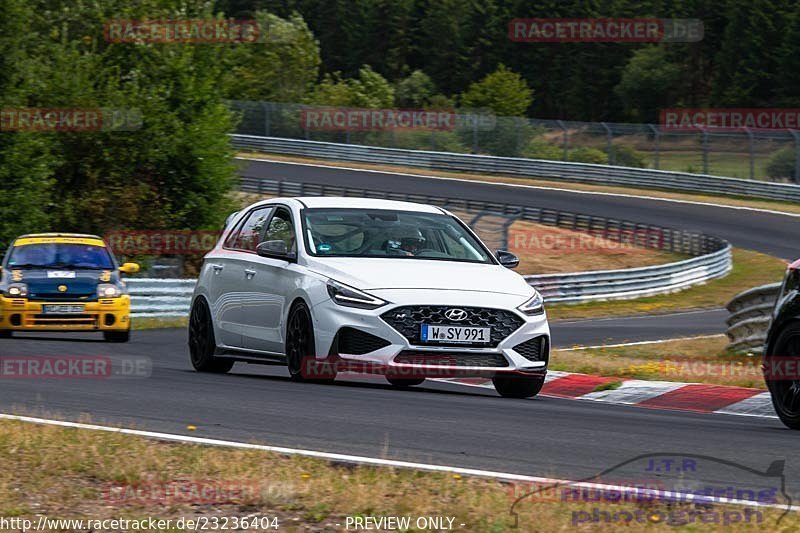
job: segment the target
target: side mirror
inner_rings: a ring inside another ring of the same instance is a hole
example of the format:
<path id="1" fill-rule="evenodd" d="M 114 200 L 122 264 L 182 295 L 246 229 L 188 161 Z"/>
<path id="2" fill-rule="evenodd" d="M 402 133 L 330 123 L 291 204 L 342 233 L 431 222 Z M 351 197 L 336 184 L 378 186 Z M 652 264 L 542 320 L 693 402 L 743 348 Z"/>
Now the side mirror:
<path id="1" fill-rule="evenodd" d="M 133 274 L 139 272 L 140 268 L 139 264 L 135 263 L 129 263 L 125 263 L 119 267 L 119 272 L 127 274 Z"/>
<path id="2" fill-rule="evenodd" d="M 256 250 L 257 255 L 264 257 L 279 259 L 292 262 L 296 260 L 296 254 L 290 253 L 284 240 L 271 240 L 269 241 L 265 241 L 257 245 Z"/>
<path id="3" fill-rule="evenodd" d="M 514 254 L 510 252 L 503 250 L 496 250 L 496 257 L 502 266 L 507 268 L 512 269 L 516 268 L 519 264 L 519 258 Z"/>

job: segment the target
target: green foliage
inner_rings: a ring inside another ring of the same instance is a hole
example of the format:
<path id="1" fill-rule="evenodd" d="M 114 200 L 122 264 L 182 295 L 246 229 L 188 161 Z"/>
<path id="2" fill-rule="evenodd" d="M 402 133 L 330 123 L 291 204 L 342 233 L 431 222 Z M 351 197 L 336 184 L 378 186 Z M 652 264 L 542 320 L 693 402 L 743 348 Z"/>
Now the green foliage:
<path id="1" fill-rule="evenodd" d="M 608 156 L 602 151 L 596 148 L 584 147 L 574 148 L 568 151 L 568 160 L 572 162 L 599 164 L 608 164 Z"/>
<path id="2" fill-rule="evenodd" d="M 395 96 L 397 107 L 406 108 L 424 108 L 430 106 L 432 99 L 435 95 L 436 91 L 436 87 L 430 77 L 421 70 L 415 70 L 412 74 L 398 82 L 395 86 Z"/>
<path id="3" fill-rule="evenodd" d="M 645 122 L 654 123 L 659 121 L 659 111 L 675 103 L 676 90 L 681 76 L 681 66 L 668 60 L 664 47 L 660 46 L 652 46 L 635 52 L 623 70 L 619 84 L 614 89 L 615 93 L 620 97 L 630 119 L 636 122 Z"/>
<path id="4" fill-rule="evenodd" d="M 793 147 L 786 147 L 775 152 L 770 156 L 765 169 L 767 176 L 774 180 L 783 179 L 794 179 L 796 160 L 796 155 Z"/>
<path id="5" fill-rule="evenodd" d="M 613 147 L 613 165 L 620 166 L 642 168 L 646 167 L 645 155 L 630 146 L 621 144 L 615 144 Z M 608 154 L 607 149 L 605 154 Z"/>
<path id="6" fill-rule="evenodd" d="M 563 148 L 551 143 L 540 137 L 534 137 L 527 145 L 522 152 L 523 157 L 534 159 L 553 160 L 563 160 L 564 154 Z"/>
<path id="7" fill-rule="evenodd" d="M 326 75 L 310 97 L 310 103 L 321 105 L 367 108 L 388 108 L 394 106 L 394 90 L 388 81 L 366 64 L 361 69 L 357 78 L 343 79 L 340 73 Z"/>
<path id="8" fill-rule="evenodd" d="M 501 64 L 496 71 L 488 75 L 478 82 L 471 84 L 468 90 L 462 94 L 460 99 L 462 108 L 486 108 L 490 109 L 499 116 L 524 116 L 533 101 L 533 92 L 522 77 Z"/>
<path id="9" fill-rule="evenodd" d="M 263 31 L 259 42 L 246 45 L 233 46 L 229 58 L 229 73 L 224 76 L 226 98 L 243 100 L 260 100 L 278 102 L 299 102 L 304 100 L 312 89 L 319 75 L 319 67 L 321 62 L 319 44 L 301 16 L 295 13 L 286 20 L 266 12 L 260 11 L 254 15 Z"/>

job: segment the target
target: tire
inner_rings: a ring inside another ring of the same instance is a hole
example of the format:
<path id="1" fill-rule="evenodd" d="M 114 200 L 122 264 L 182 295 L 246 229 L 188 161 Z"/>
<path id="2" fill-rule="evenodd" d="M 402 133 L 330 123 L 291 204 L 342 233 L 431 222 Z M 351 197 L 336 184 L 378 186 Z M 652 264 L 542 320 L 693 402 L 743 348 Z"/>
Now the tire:
<path id="1" fill-rule="evenodd" d="M 286 352 L 287 366 L 292 380 L 300 382 L 309 382 L 328 383 L 333 382 L 336 376 L 336 370 L 328 364 L 316 362 L 316 350 L 312 318 L 308 306 L 300 300 L 291 308 L 287 321 L 286 344 Z"/>
<path id="2" fill-rule="evenodd" d="M 106 342 L 117 343 L 124 343 L 129 342 L 130 338 L 130 330 L 123 331 L 104 331 L 103 334 L 104 339 Z"/>
<path id="3" fill-rule="evenodd" d="M 414 379 L 404 378 L 395 378 L 386 376 L 386 379 L 391 385 L 396 387 L 403 388 L 414 386 L 422 384 L 425 380 L 425 378 L 418 378 Z"/>
<path id="4" fill-rule="evenodd" d="M 493 378 L 494 387 L 500 396 L 507 398 L 530 398 L 536 396 L 540 391 L 544 384 L 544 376 L 529 377 L 511 376 L 507 377 L 503 376 L 497 376 Z"/>
<path id="5" fill-rule="evenodd" d="M 192 307 L 189 322 L 188 342 L 191 362 L 197 372 L 218 373 L 226 373 L 233 367 L 234 361 L 215 357 L 216 343 L 213 330 L 213 325 L 209 308 L 204 299 L 198 298 Z"/>
<path id="6" fill-rule="evenodd" d="M 773 405 L 780 420 L 788 427 L 796 430 L 800 429 L 800 379 L 774 379 L 770 379 L 769 375 L 765 375 L 765 381 L 770 392 Z M 775 358 L 800 358 L 800 322 L 793 322 L 784 327 L 777 335 L 769 354 L 764 357 L 765 365 L 769 367 L 769 360 Z"/>
<path id="7" fill-rule="evenodd" d="M 13 335 L 13 331 L 11 330 L 0 330 L 0 339 L 5 338 L 11 338 Z"/>

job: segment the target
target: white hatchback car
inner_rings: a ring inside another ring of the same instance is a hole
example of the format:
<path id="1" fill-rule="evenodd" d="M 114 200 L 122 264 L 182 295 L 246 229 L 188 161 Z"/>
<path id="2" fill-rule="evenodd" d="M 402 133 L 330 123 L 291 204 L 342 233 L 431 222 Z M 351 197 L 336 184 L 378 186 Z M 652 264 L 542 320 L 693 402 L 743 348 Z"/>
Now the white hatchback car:
<path id="1" fill-rule="evenodd" d="M 550 351 L 550 334 L 541 296 L 512 270 L 519 262 L 513 254 L 501 250 L 494 255 L 462 221 L 444 209 L 421 204 L 373 199 L 328 197 L 277 198 L 257 203 L 229 217 L 224 236 L 205 257 L 192 302 L 189 329 L 190 360 L 197 371 L 228 372 L 236 361 L 286 365 L 295 380 L 332 380 L 340 371 L 382 374 L 396 386 L 418 385 L 426 378 L 489 377 L 500 395 L 515 398 L 536 396 L 544 382 Z"/>

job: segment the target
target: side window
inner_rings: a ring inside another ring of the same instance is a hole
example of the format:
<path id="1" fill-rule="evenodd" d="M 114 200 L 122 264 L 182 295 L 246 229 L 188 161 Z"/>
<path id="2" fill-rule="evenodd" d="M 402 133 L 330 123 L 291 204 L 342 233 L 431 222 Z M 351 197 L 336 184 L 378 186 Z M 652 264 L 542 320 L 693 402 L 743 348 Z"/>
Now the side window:
<path id="1" fill-rule="evenodd" d="M 275 214 L 271 220 L 263 241 L 280 240 L 285 242 L 289 252 L 295 252 L 295 231 L 290 213 L 284 208 L 278 208 Z"/>
<path id="2" fill-rule="evenodd" d="M 255 210 L 250 213 L 236 231 L 233 232 L 226 242 L 226 247 L 240 250 L 255 251 L 257 245 L 261 242 L 267 221 L 272 211 L 272 207 L 264 207 Z"/>

